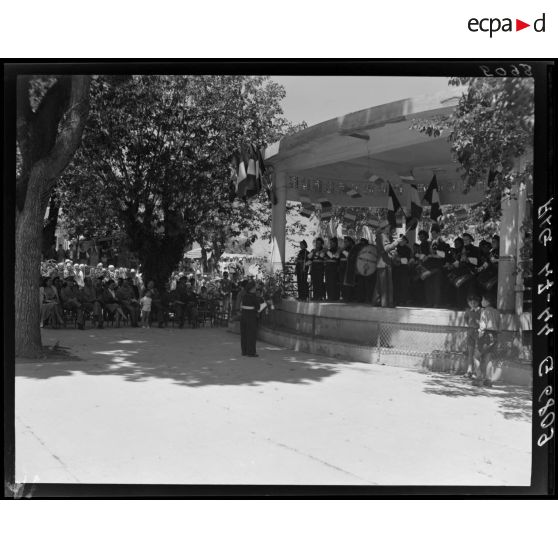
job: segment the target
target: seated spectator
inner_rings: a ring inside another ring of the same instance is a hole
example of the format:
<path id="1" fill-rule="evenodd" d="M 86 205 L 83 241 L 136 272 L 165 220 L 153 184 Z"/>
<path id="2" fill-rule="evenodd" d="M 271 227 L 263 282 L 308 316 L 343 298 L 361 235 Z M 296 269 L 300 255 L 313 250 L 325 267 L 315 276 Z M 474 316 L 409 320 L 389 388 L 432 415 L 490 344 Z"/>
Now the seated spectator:
<path id="1" fill-rule="evenodd" d="M 53 280 L 50 278 L 43 278 L 40 290 L 41 310 L 41 318 L 40 327 L 43 327 L 46 320 L 50 320 L 53 326 L 56 327 L 63 323 L 63 318 L 60 309 L 60 303 L 57 291 L 53 286 Z"/>
<path id="2" fill-rule="evenodd" d="M 102 326 L 103 321 L 102 312 L 102 306 L 101 301 L 97 294 L 97 291 L 93 285 L 91 278 L 88 277 L 84 279 L 84 287 L 79 292 L 79 300 L 81 303 L 83 310 L 89 312 L 93 318 L 95 323 Z"/>
<path id="3" fill-rule="evenodd" d="M 139 300 L 134 297 L 134 292 L 129 283 L 120 278 L 118 281 L 119 285 L 116 291 L 116 295 L 124 312 L 129 315 L 132 327 L 138 327 L 139 315 L 140 309 Z"/>
<path id="4" fill-rule="evenodd" d="M 62 288 L 60 297 L 62 302 L 63 309 L 76 312 L 78 328 L 82 330 L 84 329 L 84 316 L 82 306 L 79 300 L 79 291 L 73 277 L 67 277 L 66 279 L 65 286 Z"/>
<path id="5" fill-rule="evenodd" d="M 117 297 L 116 292 L 116 283 L 112 280 L 108 279 L 110 280 L 104 285 L 101 297 L 101 301 L 103 306 L 108 312 L 117 316 L 120 321 L 121 318 L 126 319 L 126 315 L 123 310 L 120 302 Z"/>

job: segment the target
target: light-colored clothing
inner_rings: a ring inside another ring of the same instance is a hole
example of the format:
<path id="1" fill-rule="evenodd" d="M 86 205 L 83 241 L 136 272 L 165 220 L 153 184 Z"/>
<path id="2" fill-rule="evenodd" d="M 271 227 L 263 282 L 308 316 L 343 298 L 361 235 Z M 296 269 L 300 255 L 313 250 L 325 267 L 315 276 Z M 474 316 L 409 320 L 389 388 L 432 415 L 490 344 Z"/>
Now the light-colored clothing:
<path id="1" fill-rule="evenodd" d="M 482 308 L 479 323 L 479 331 L 500 331 L 500 312 L 496 309 L 492 307 L 485 307 L 487 308 Z"/>
<path id="2" fill-rule="evenodd" d="M 142 312 L 150 312 L 151 310 L 152 303 L 152 299 L 153 298 L 145 296 L 141 298 L 140 302 L 141 304 L 141 308 Z"/>

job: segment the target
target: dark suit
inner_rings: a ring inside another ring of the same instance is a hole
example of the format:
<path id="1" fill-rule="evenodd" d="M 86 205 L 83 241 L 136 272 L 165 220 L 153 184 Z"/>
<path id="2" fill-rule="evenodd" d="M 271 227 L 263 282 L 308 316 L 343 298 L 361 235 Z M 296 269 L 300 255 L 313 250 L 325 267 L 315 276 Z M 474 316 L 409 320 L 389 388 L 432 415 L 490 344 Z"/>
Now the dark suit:
<path id="1" fill-rule="evenodd" d="M 247 293 L 242 297 L 241 304 L 240 332 L 241 338 L 241 349 L 242 355 L 251 356 L 256 355 L 256 344 L 258 324 L 258 312 L 260 304 L 259 299 L 255 293 Z"/>

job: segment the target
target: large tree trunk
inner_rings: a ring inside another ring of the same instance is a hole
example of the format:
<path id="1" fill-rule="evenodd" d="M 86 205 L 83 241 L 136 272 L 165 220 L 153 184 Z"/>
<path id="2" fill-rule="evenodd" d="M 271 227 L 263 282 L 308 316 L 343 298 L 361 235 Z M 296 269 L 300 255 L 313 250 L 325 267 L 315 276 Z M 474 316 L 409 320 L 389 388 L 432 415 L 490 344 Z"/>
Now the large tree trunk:
<path id="1" fill-rule="evenodd" d="M 40 326 L 40 309 L 39 294 L 41 251 L 41 243 L 44 211 L 41 207 L 41 185 L 44 180 L 44 170 L 42 165 L 36 165 L 30 175 L 24 209 L 16 216 L 15 301 L 15 355 L 33 358 L 39 357 L 42 353 Z"/>
<path id="2" fill-rule="evenodd" d="M 88 100 L 90 81 L 90 76 L 75 76 L 60 79 L 45 96 L 36 112 L 32 114 L 29 101 L 29 77 L 18 77 L 17 117 L 18 141 L 23 157 L 22 174 L 16 185 L 16 247 L 15 280 L 15 356 L 37 358 L 42 352 L 40 329 L 40 312 L 39 289 L 42 236 L 44 215 L 52 187 L 71 159 L 80 143 L 89 108 Z"/>
<path id="3" fill-rule="evenodd" d="M 160 288 L 168 281 L 172 272 L 177 269 L 179 263 L 183 257 L 185 242 L 183 235 L 180 237 L 174 236 L 163 239 L 153 239 L 149 241 L 144 241 L 141 246 L 134 244 L 137 254 L 142 266 L 142 273 L 144 284 L 152 280 Z"/>

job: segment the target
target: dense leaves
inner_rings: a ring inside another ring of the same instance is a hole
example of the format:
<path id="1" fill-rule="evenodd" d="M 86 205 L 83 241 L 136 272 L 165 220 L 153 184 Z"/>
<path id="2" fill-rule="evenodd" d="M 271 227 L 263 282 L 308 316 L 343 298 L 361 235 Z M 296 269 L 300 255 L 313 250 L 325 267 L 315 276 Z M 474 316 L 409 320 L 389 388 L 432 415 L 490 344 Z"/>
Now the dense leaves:
<path id="1" fill-rule="evenodd" d="M 230 199 L 230 178 L 229 161 L 232 153 L 242 144 L 253 143 L 261 146 L 276 140 L 289 128 L 279 104 L 285 93 L 282 87 L 263 76 L 206 76 L 135 76 L 122 84 L 112 84 L 102 77 L 93 81 L 90 117 L 80 152 L 61 183 L 60 193 L 64 212 L 74 232 L 96 236 L 121 228 L 129 237 L 131 249 L 139 254 L 146 275 L 160 281 L 165 280 L 181 258 L 185 246 L 195 240 L 222 248 L 227 238 L 269 220 L 269 206 L 264 212 L 263 199 L 248 207 L 236 205 Z"/>

